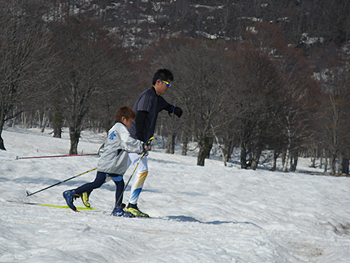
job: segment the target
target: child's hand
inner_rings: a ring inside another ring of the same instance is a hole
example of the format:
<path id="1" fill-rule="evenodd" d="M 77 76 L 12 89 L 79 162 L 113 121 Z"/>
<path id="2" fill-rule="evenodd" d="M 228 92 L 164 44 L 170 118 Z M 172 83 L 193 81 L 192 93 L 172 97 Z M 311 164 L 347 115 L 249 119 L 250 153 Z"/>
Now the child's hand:
<path id="1" fill-rule="evenodd" d="M 145 147 L 145 151 L 150 151 L 151 149 L 151 145 L 146 145 Z"/>

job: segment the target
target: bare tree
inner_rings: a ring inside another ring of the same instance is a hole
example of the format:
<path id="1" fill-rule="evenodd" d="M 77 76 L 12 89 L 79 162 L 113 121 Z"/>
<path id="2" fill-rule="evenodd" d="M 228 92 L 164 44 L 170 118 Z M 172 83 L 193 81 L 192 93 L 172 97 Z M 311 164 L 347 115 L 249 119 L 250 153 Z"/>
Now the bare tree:
<path id="1" fill-rule="evenodd" d="M 87 19 L 81 19 L 74 17 L 68 17 L 66 21 L 52 24 L 53 37 L 52 40 L 53 46 L 57 53 L 55 70 L 52 76 L 52 83 L 56 84 L 55 96 L 61 100 L 56 105 L 68 124 L 71 143 L 69 154 L 77 154 L 77 148 L 81 132 L 83 128 L 83 121 L 90 109 L 98 101 L 97 97 L 105 93 L 103 91 L 111 88 L 109 80 L 115 75 L 124 56 L 124 50 L 115 48 L 119 45 L 112 37 L 108 36 L 108 31 L 101 29 L 98 24 Z"/>
<path id="2" fill-rule="evenodd" d="M 284 170 L 287 171 L 287 164 L 290 163 L 290 170 L 296 170 L 299 149 L 312 133 L 312 126 L 314 117 L 312 113 L 315 112 L 318 96 L 316 83 L 312 78 L 312 71 L 310 65 L 302 55 L 300 50 L 292 47 L 288 47 L 287 42 L 284 38 L 281 30 L 276 26 L 266 23 L 256 24 L 256 31 L 252 34 L 248 34 L 245 36 L 251 44 L 261 51 L 265 53 L 270 61 L 270 67 L 264 66 L 263 74 L 258 73 L 258 76 L 265 76 L 265 80 L 259 80 L 256 77 L 257 83 L 266 83 L 266 100 L 265 104 L 268 105 L 265 112 L 267 122 L 263 125 L 259 124 L 260 128 L 262 126 L 271 127 L 264 130 L 270 135 L 262 140 L 275 147 L 276 153 L 279 151 L 284 151 L 288 162 L 284 162 Z M 258 68 L 253 64 L 252 72 Z M 268 68 L 270 68 L 270 73 L 268 73 Z M 277 143 L 276 138 L 280 139 Z M 274 120 L 272 124 L 270 120 Z"/>
<path id="3" fill-rule="evenodd" d="M 213 127 L 219 128 L 218 117 L 224 108 L 225 95 L 227 91 L 227 80 L 225 76 L 224 66 L 221 59 L 225 56 L 224 51 L 212 49 L 203 44 L 195 45 L 189 44 L 176 53 L 167 56 L 167 62 L 171 67 L 176 77 L 176 88 L 174 88 L 174 93 L 184 111 L 182 119 L 185 130 L 190 130 L 197 140 L 199 151 L 197 161 L 197 165 L 204 166 L 204 162 L 210 148 L 209 142 L 213 140 Z"/>
<path id="4" fill-rule="evenodd" d="M 45 59 L 47 52 L 47 38 L 44 34 L 42 24 L 40 20 L 40 14 L 36 13 L 34 7 L 37 3 L 34 1 L 29 2 L 19 1 L 1 1 L 0 5 L 0 21 L 1 25 L 0 30 L 0 93 L 0 149 L 5 150 L 4 142 L 1 135 L 5 122 L 19 115 L 23 110 L 23 102 L 26 101 L 28 107 L 30 99 L 35 98 L 37 89 L 44 82 L 40 78 L 45 74 L 47 69 Z"/>
<path id="5" fill-rule="evenodd" d="M 241 162 L 241 167 L 256 169 L 262 152 L 268 145 L 268 141 L 267 132 L 272 124 L 269 117 L 270 109 L 272 105 L 271 96 L 276 90 L 279 83 L 278 74 L 276 69 L 266 54 L 255 49 L 246 42 L 238 48 L 236 57 L 237 65 L 236 70 L 238 78 L 237 81 L 238 97 L 239 103 L 237 108 L 238 116 L 237 128 L 240 132 Z"/>
<path id="6" fill-rule="evenodd" d="M 329 174 L 334 175 L 338 172 L 348 172 L 349 158 L 349 151 L 348 144 L 350 140 L 349 132 L 350 110 L 350 105 L 349 101 L 350 95 L 350 88 L 349 90 L 350 79 L 349 68 L 347 59 L 344 60 L 338 56 L 335 56 L 332 67 L 329 63 L 329 67 L 320 74 L 324 96 L 322 102 L 321 112 L 322 116 L 320 120 L 320 129 L 323 139 L 322 143 L 326 146 L 326 150 L 330 153 L 331 170 Z M 339 167 L 337 172 L 336 164 L 338 158 L 339 163 Z"/>

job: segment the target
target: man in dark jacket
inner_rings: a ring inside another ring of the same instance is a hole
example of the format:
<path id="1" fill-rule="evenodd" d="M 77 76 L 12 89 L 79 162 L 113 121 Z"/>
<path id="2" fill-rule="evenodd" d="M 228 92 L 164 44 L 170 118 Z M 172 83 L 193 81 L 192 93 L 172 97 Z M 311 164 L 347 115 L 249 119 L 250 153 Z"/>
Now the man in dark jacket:
<path id="1" fill-rule="evenodd" d="M 181 118 L 182 112 L 181 108 L 169 104 L 162 96 L 166 94 L 167 90 L 171 87 L 171 83 L 173 80 L 173 74 L 168 69 L 159 69 L 154 75 L 152 83 L 152 87 L 142 92 L 136 101 L 133 109 L 136 114 L 135 120 L 129 129 L 130 135 L 134 138 L 147 143 L 150 138 L 153 137 L 156 125 L 157 118 L 160 111 L 165 110 L 169 112 L 169 114 L 173 113 Z M 135 172 L 135 177 L 131 189 L 131 196 L 126 211 L 138 217 L 148 217 L 148 215 L 140 211 L 137 206 L 137 202 L 142 189 L 143 185 L 148 173 L 147 156 L 145 155 L 141 160 Z M 141 155 L 137 153 L 130 153 L 129 156 L 131 163 L 135 166 Z"/>

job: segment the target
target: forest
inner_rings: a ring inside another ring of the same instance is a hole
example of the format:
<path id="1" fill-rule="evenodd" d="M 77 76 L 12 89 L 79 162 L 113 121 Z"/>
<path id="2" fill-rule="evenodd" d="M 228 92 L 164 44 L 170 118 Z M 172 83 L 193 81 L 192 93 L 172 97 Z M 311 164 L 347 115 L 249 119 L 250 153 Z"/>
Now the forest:
<path id="1" fill-rule="evenodd" d="M 71 145 L 68 154 L 77 154 L 81 132 L 86 129 L 105 133 L 112 126 L 115 110 L 124 105 L 131 107 L 140 92 L 150 87 L 153 74 L 159 68 L 168 68 L 174 73 L 174 82 L 164 99 L 182 108 L 184 113 L 180 119 L 161 113 L 157 125 L 157 135 L 167 138 L 167 153 L 174 153 L 175 142 L 181 143 L 183 156 L 187 154 L 190 142 L 196 142 L 198 150 L 197 164 L 204 166 L 213 144 L 219 145 L 225 166 L 230 159 L 234 148 L 240 149 L 240 164 L 242 169 L 257 169 L 265 151 L 270 152 L 274 164 L 272 170 L 276 169 L 276 160 L 281 157 L 284 171 L 296 171 L 298 156 L 311 157 L 313 166 L 318 158 L 326 173 L 333 175 L 349 174 L 350 144 L 350 3 L 346 0 L 326 0 L 322 1 L 304 0 L 215 0 L 211 1 L 177 0 L 156 1 L 146 0 L 124 1 L 96 0 L 0 0 L 0 148 L 6 151 L 6 143 L 1 136 L 4 127 L 18 125 L 25 127 L 53 128 L 55 137 L 61 137 L 63 127 L 68 127 Z"/>

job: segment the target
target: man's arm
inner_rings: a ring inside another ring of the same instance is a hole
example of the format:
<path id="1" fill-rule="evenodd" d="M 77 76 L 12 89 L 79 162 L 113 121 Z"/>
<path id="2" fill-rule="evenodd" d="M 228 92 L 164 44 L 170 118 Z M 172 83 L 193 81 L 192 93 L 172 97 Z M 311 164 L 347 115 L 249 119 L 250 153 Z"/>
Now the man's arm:
<path id="1" fill-rule="evenodd" d="M 135 120 L 136 132 L 136 136 L 138 140 L 145 142 L 146 138 L 144 138 L 145 123 L 148 112 L 146 111 L 137 111 Z"/>
<path id="2" fill-rule="evenodd" d="M 179 107 L 178 107 L 168 104 L 164 109 L 165 111 L 166 109 L 171 117 L 171 113 L 173 113 L 180 118 L 183 112 L 181 108 Z"/>

